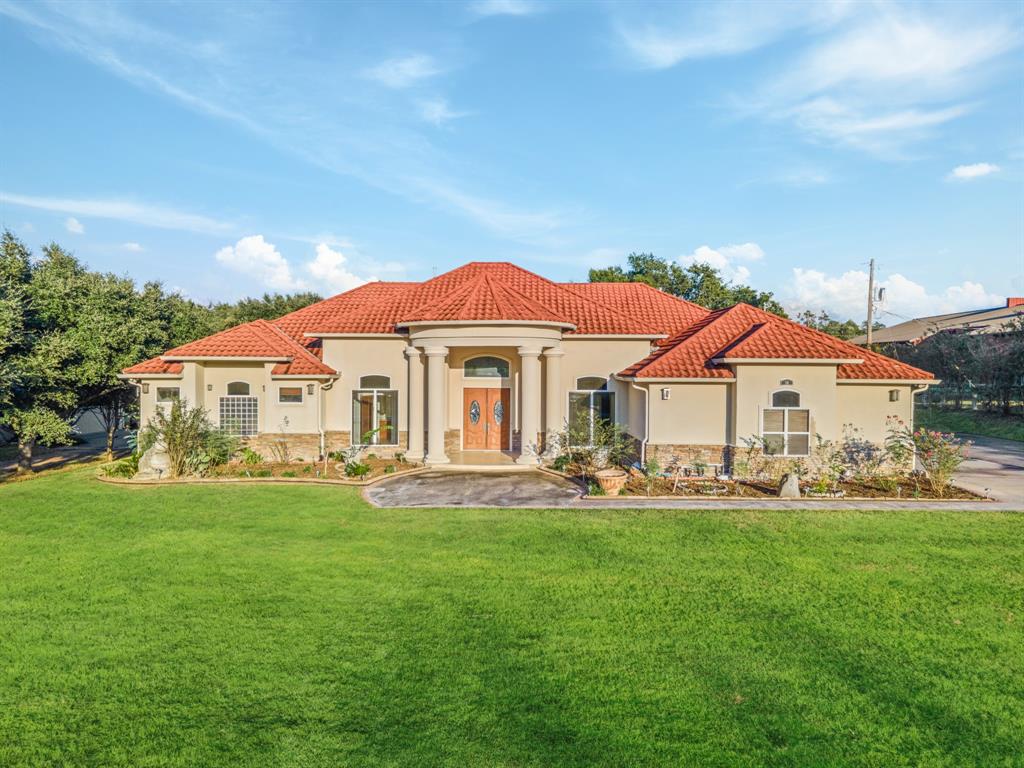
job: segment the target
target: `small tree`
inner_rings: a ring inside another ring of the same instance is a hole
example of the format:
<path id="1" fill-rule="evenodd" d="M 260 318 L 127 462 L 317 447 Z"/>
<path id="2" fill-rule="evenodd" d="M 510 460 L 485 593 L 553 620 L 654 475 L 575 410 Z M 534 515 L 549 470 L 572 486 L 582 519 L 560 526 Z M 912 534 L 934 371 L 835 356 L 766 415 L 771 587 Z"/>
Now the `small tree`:
<path id="1" fill-rule="evenodd" d="M 194 474 L 205 474 L 210 468 L 227 462 L 237 449 L 239 443 L 236 438 L 212 425 L 205 410 L 199 406 L 189 407 L 184 401 L 175 400 L 169 409 L 158 408 L 140 436 L 140 450 L 156 444 L 161 445 L 168 456 L 171 478 Z"/>
<path id="2" fill-rule="evenodd" d="M 606 419 L 594 418 L 592 429 L 590 419 L 571 420 L 557 437 L 557 442 L 560 452 L 556 462 L 562 468 L 586 478 L 591 478 L 600 469 L 615 465 L 627 466 L 635 460 L 636 453 L 633 439 L 618 424 Z"/>

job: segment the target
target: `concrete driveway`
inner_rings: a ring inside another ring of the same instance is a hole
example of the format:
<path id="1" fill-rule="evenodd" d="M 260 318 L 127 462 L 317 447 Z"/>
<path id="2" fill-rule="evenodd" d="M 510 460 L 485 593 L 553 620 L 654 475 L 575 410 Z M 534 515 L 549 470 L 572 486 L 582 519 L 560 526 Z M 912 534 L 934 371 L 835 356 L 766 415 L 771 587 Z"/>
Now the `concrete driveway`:
<path id="1" fill-rule="evenodd" d="M 955 477 L 955 482 L 966 489 L 985 494 L 1001 502 L 1019 504 L 1024 510 L 1024 443 L 996 438 L 965 434 L 957 436 L 973 442 L 968 457 Z"/>
<path id="2" fill-rule="evenodd" d="M 563 478 L 535 470 L 470 472 L 452 471 L 431 471 L 381 482 L 367 488 L 365 495 L 370 502 L 380 507 L 531 507 L 546 508 L 567 506 L 573 502 L 581 492 L 578 486 Z"/>

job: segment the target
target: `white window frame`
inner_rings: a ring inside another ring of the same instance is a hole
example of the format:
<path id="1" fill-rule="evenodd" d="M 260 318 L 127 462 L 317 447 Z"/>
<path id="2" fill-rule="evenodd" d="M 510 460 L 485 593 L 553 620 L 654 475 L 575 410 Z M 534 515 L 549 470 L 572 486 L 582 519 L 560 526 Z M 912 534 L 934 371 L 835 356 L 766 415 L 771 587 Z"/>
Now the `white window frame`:
<path id="1" fill-rule="evenodd" d="M 603 389 L 581 389 L 575 388 L 568 391 L 566 395 L 566 409 L 567 423 L 571 423 L 572 416 L 571 412 L 573 395 L 588 394 L 589 426 L 589 440 L 587 444 L 573 447 L 586 448 L 593 448 L 593 441 L 594 427 L 597 416 L 597 409 L 594 402 L 594 393 L 610 396 L 611 423 L 616 423 L 616 393 L 608 388 L 609 381 L 608 377 L 597 374 L 577 376 L 574 382 L 578 388 L 579 380 L 590 378 L 597 378 L 606 382 Z"/>
<path id="2" fill-rule="evenodd" d="M 243 437 L 257 435 L 262 431 L 260 428 L 260 406 L 258 396 L 250 394 L 246 395 L 230 395 L 226 394 L 221 396 L 218 401 L 218 423 L 221 429 L 227 429 L 229 425 L 225 424 L 223 416 L 225 401 L 251 401 L 255 409 L 252 421 L 253 423 L 253 428 L 251 432 L 240 429 L 237 433 L 231 432 Z M 246 382 L 230 382 L 233 383 L 248 383 Z"/>
<path id="3" fill-rule="evenodd" d="M 159 404 L 169 404 L 175 402 L 176 400 L 180 400 L 180 387 L 177 386 L 173 387 L 164 387 L 156 386 L 155 401 Z M 161 390 L 173 390 L 176 394 L 176 396 L 169 399 L 161 399 L 160 394 Z"/>
<path id="4" fill-rule="evenodd" d="M 354 414 L 351 429 L 351 444 L 356 445 L 387 447 L 394 447 L 399 445 L 399 427 L 401 403 L 398 390 L 389 386 L 388 388 L 370 388 L 362 387 L 352 390 L 351 403 L 354 405 L 357 396 L 363 394 L 373 394 L 371 410 L 373 421 L 371 430 L 379 430 L 379 423 L 378 400 L 381 394 L 393 394 L 395 398 L 395 422 L 392 429 L 394 442 L 384 443 L 380 442 L 362 443 L 363 432 L 359 431 Z M 360 384 L 365 376 L 386 376 L 390 385 L 392 377 L 381 374 L 367 374 L 359 377 Z M 379 440 L 380 432 L 375 431 L 373 440 Z"/>
<path id="5" fill-rule="evenodd" d="M 305 387 L 302 385 L 282 385 L 277 387 L 278 395 L 278 405 L 295 407 L 304 405 L 305 401 Z M 283 401 L 281 398 L 283 389 L 298 389 L 300 398 L 298 402 Z"/>
<path id="6" fill-rule="evenodd" d="M 783 452 L 768 455 L 780 457 L 806 457 L 810 455 L 811 449 L 811 410 L 803 404 L 803 396 L 801 392 L 790 387 L 785 387 L 771 392 L 768 403 L 773 403 L 775 394 L 789 392 L 796 394 L 800 398 L 797 406 L 774 406 L 773 404 L 761 409 L 761 436 L 764 440 L 768 435 L 780 435 L 783 440 Z M 783 411 L 783 431 L 765 431 L 765 415 L 767 411 Z M 791 411 L 805 411 L 807 415 L 807 431 L 793 431 L 789 429 Z M 790 435 L 807 437 L 807 451 L 803 453 L 791 453 L 789 449 L 789 439 Z"/>

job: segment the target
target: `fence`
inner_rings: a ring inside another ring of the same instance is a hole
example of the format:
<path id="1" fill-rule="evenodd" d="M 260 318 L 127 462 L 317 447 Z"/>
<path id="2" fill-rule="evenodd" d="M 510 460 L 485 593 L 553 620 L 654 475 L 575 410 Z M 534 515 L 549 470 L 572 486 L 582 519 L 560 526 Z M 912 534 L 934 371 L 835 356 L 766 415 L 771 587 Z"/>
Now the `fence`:
<path id="1" fill-rule="evenodd" d="M 915 401 L 918 406 L 937 407 L 952 410 L 970 410 L 1011 415 L 1024 415 L 1024 385 L 1008 386 L 967 385 L 942 385 L 934 386 L 918 396 Z"/>

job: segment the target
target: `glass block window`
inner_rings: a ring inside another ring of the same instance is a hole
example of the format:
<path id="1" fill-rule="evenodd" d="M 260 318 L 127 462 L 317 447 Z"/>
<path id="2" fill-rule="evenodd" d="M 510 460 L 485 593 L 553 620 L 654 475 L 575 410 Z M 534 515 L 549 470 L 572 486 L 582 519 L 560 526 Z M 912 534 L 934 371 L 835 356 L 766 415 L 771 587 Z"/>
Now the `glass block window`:
<path id="1" fill-rule="evenodd" d="M 508 361 L 494 356 L 478 356 L 465 361 L 463 370 L 466 377 L 509 378 L 510 374 L 509 365 Z"/>
<path id="2" fill-rule="evenodd" d="M 258 398 L 246 396 L 229 396 L 219 398 L 219 423 L 222 429 L 232 434 L 243 436 L 254 435 L 258 433 Z"/>
<path id="3" fill-rule="evenodd" d="M 770 455 L 789 456 L 808 456 L 810 449 L 810 418 L 808 409 L 800 408 L 801 400 L 799 392 L 785 390 L 772 393 L 772 407 L 762 411 L 762 433 L 766 453 Z"/>

